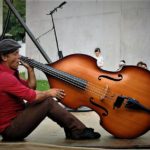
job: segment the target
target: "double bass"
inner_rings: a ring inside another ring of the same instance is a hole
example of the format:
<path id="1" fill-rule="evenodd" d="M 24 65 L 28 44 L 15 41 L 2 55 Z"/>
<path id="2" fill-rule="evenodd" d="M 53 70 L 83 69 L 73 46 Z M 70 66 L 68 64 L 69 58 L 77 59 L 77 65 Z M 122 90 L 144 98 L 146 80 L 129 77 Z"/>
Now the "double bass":
<path id="1" fill-rule="evenodd" d="M 121 70 L 114 72 L 109 71 L 98 68 L 96 64 L 96 59 L 90 56 L 83 54 L 74 54 L 66 56 L 62 59 L 55 62 L 51 64 L 46 65 L 36 61 L 27 57 L 21 56 L 21 60 L 38 69 L 44 72 L 47 77 L 51 87 L 59 88 L 64 90 L 66 94 L 65 98 L 60 102 L 63 104 L 73 109 L 76 109 L 82 106 L 85 106 L 90 108 L 97 113 L 100 117 L 100 123 L 103 128 L 111 134 L 118 138 L 125 138 L 129 139 L 138 137 L 149 131 L 150 127 L 150 71 L 134 66 L 124 66 Z"/>

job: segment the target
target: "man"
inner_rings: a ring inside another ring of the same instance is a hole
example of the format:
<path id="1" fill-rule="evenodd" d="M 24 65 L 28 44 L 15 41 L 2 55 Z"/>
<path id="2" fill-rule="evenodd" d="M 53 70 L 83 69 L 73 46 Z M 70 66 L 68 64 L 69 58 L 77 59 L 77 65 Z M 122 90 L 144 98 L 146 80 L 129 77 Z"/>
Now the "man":
<path id="1" fill-rule="evenodd" d="M 61 89 L 57 89 L 53 88 L 46 91 L 39 91 L 35 90 L 36 88 L 36 79 L 34 71 L 34 68 L 20 61 L 19 49 L 21 46 L 15 41 L 11 39 L 5 39 L 0 42 L 0 100 L 0 134 L 2 135 L 3 139 L 8 141 L 21 140 L 28 136 L 40 123 L 46 116 L 50 118 L 64 128 L 66 136 L 66 138 L 71 139 L 77 140 L 84 139 L 96 139 L 100 137 L 100 134 L 96 132 L 91 128 L 87 128 L 83 123 L 70 113 L 63 108 L 53 99 L 54 97 L 61 100 L 65 97 L 65 91 Z M 27 68 L 28 76 L 28 80 L 26 81 L 20 78 L 17 70 L 20 63 Z M 28 105 L 23 101 L 26 100 Z"/>
<path id="2" fill-rule="evenodd" d="M 100 48 L 96 48 L 95 51 L 96 58 L 97 60 L 97 66 L 100 68 L 102 68 L 104 63 L 103 56 L 102 57 Z"/>

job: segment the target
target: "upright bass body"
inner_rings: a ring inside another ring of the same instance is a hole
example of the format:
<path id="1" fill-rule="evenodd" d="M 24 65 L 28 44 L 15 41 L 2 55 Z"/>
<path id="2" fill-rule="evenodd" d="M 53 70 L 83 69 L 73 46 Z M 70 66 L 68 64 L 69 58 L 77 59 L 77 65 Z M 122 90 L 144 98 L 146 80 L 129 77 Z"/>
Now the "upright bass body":
<path id="1" fill-rule="evenodd" d="M 96 112 L 100 117 L 102 127 L 110 133 L 116 137 L 123 138 L 134 138 L 139 136 L 143 134 L 149 130 L 150 126 L 150 72 L 141 68 L 136 67 L 132 66 L 126 66 L 121 70 L 116 72 L 112 72 L 99 69 L 96 65 L 96 60 L 90 56 L 78 54 L 74 54 L 66 57 L 50 65 L 55 69 L 63 71 L 69 75 L 73 76 L 72 81 L 68 82 L 66 76 L 64 80 L 50 76 L 47 76 L 51 87 L 60 88 L 65 90 L 66 94 L 65 99 L 61 102 L 68 107 L 75 109 L 79 108 L 81 106 L 86 106 L 90 108 Z M 74 77 L 77 78 L 74 82 Z"/>

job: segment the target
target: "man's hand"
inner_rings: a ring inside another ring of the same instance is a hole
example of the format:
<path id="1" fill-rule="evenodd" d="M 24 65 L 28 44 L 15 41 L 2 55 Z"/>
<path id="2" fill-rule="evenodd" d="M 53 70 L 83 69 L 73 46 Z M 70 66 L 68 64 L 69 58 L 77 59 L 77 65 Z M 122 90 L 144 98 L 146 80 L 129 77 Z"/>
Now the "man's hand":
<path id="1" fill-rule="evenodd" d="M 32 71 L 33 69 L 33 67 L 32 67 L 28 64 L 20 60 L 20 65 L 24 66 L 28 71 Z"/>
<path id="2" fill-rule="evenodd" d="M 53 88 L 49 90 L 51 96 L 54 97 L 55 97 L 59 100 L 64 99 L 65 95 L 66 95 L 64 91 L 65 90 Z"/>
<path id="3" fill-rule="evenodd" d="M 53 97 L 57 98 L 58 101 L 62 101 L 60 100 L 64 99 L 65 95 L 66 95 L 64 91 L 65 90 L 53 88 L 45 91 L 37 91 L 36 89 L 36 99 L 35 100 L 41 101 L 47 99 L 49 97 Z"/>

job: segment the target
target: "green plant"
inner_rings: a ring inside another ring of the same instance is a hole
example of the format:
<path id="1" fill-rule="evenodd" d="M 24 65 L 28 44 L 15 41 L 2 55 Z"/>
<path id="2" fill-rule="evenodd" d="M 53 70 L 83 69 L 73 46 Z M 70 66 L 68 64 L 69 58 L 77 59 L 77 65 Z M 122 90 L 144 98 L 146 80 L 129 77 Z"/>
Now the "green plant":
<path id="1" fill-rule="evenodd" d="M 21 24 L 20 24 L 18 20 L 14 15 L 15 14 L 11 13 L 10 21 L 6 32 L 8 35 L 12 35 L 13 39 L 18 40 L 16 41 L 20 40 L 24 40 L 25 35 L 25 31 Z M 26 2 L 25 0 L 13 0 L 13 4 L 17 11 L 19 13 L 23 20 L 25 20 L 25 16 Z M 3 19 L 4 17 L 3 23 L 4 23 L 3 25 L 5 26 L 5 22 L 8 10 L 9 9 L 6 3 L 4 1 L 3 3 Z"/>

